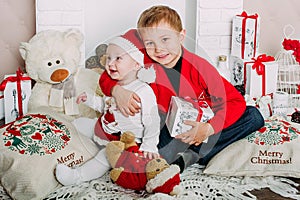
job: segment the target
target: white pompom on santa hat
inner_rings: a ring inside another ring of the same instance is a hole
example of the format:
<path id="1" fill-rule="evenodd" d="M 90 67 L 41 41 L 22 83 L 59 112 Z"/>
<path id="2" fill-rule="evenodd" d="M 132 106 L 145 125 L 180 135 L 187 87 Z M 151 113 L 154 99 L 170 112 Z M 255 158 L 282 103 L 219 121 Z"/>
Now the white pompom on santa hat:
<path id="1" fill-rule="evenodd" d="M 127 53 L 137 62 L 141 65 L 141 69 L 138 71 L 137 78 L 142 81 L 147 83 L 151 83 L 155 81 L 156 75 L 154 68 L 151 66 L 146 69 L 144 65 L 144 55 L 141 51 L 142 48 L 144 48 L 142 43 L 139 38 L 137 31 L 134 29 L 130 29 L 132 30 L 127 31 L 124 35 L 118 36 L 108 41 L 108 44 L 114 44 L 122 48 Z"/>
<path id="2" fill-rule="evenodd" d="M 170 165 L 170 167 L 165 169 L 147 182 L 146 187 L 147 192 L 152 193 L 163 193 L 173 195 L 178 195 L 181 191 L 182 190 L 179 184 L 180 184 L 180 168 L 176 165 Z"/>

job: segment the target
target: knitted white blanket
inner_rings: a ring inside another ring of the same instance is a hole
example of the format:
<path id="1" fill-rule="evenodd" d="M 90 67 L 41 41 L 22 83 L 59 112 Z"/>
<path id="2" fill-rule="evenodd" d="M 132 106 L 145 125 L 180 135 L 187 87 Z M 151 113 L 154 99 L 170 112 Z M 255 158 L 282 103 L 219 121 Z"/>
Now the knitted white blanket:
<path id="1" fill-rule="evenodd" d="M 163 194 L 149 194 L 145 192 L 141 192 L 139 193 L 132 190 L 124 189 L 111 182 L 107 173 L 100 179 L 95 180 L 78 185 L 63 187 L 49 195 L 46 199 L 51 200 L 65 199 L 70 200 L 82 200 L 87 199 L 91 200 L 104 199 L 129 199 L 127 200 L 138 199 L 161 200 L 170 199 L 186 199 L 190 200 L 199 199 L 242 199 L 240 200 L 256 199 L 256 197 L 249 192 L 256 189 L 268 188 L 272 191 L 284 197 L 288 197 L 294 199 L 300 199 L 300 195 L 298 191 L 294 186 L 298 186 L 298 184 L 286 178 L 276 177 L 271 176 L 267 177 L 226 177 L 207 175 L 203 174 L 200 166 L 196 164 L 184 171 L 181 175 L 181 180 L 182 193 L 175 197 Z M 2 187 L 0 187 L 0 200 L 10 200 Z"/>

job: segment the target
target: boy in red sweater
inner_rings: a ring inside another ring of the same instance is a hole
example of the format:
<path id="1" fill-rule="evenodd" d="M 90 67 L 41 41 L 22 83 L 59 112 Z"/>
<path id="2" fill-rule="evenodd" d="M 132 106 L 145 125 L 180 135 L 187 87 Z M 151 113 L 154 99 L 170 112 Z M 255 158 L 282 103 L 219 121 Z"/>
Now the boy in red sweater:
<path id="1" fill-rule="evenodd" d="M 185 35 L 185 31 L 182 27 L 181 19 L 176 11 L 166 6 L 153 6 L 142 13 L 138 21 L 138 30 L 131 30 L 126 33 L 136 40 L 140 40 L 141 50 L 145 55 L 144 60 L 145 64 L 152 65 L 156 71 L 156 78 L 155 82 L 150 84 L 156 96 L 162 122 L 159 142 L 158 146 L 160 154 L 170 163 L 179 165 L 182 171 L 188 166 L 197 162 L 202 165 L 206 165 L 213 156 L 229 145 L 238 140 L 243 138 L 262 127 L 265 124 L 263 118 L 258 110 L 254 107 L 247 106 L 243 97 L 235 88 L 235 87 L 218 74 L 216 68 L 204 59 L 190 52 L 182 46 Z M 193 127 L 188 131 L 172 138 L 165 124 L 165 119 L 172 96 L 187 97 L 191 98 L 196 101 L 205 100 L 210 106 L 215 114 L 213 118 L 206 123 L 186 120 L 184 123 Z M 103 92 L 107 95 L 111 95 L 115 97 L 118 106 L 122 113 L 126 116 L 139 112 L 139 108 L 136 102 L 139 102 L 139 97 L 134 93 L 125 90 L 119 86 L 104 72 L 101 76 L 99 82 Z M 208 143 L 202 142 L 208 138 Z"/>

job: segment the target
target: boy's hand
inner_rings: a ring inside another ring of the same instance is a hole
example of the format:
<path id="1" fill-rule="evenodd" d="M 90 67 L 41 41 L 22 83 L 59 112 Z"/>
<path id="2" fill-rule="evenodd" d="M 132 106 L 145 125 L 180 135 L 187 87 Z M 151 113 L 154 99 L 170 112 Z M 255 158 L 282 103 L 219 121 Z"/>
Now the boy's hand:
<path id="1" fill-rule="evenodd" d="M 193 127 L 188 131 L 179 135 L 175 136 L 176 139 L 180 139 L 182 142 L 187 143 L 191 145 L 193 145 L 193 144 L 197 146 L 199 145 L 209 137 L 209 136 L 214 134 L 214 130 L 212 126 L 208 123 L 198 122 L 187 120 L 186 120 L 183 122 L 187 125 L 189 125 Z"/>
<path id="2" fill-rule="evenodd" d="M 159 154 L 151 152 L 148 152 L 144 151 L 144 157 L 147 158 L 151 159 L 155 159 L 160 157 Z"/>
<path id="3" fill-rule="evenodd" d="M 115 85 L 112 91 L 112 96 L 115 98 L 116 104 L 122 114 L 127 117 L 130 115 L 133 116 L 140 111 L 140 107 L 137 103 L 137 102 L 140 103 L 140 99 L 138 95 L 135 93 L 129 90 L 125 89 L 118 85 Z"/>
<path id="4" fill-rule="evenodd" d="M 87 96 L 85 92 L 82 93 L 77 97 L 76 102 L 78 104 L 82 102 L 85 102 L 87 100 Z"/>

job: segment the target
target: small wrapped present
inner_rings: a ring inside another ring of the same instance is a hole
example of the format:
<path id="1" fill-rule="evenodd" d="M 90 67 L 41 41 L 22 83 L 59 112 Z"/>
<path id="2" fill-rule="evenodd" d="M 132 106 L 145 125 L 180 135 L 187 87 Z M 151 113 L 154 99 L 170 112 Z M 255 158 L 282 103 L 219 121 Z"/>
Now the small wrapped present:
<path id="1" fill-rule="evenodd" d="M 189 98 L 185 98 L 185 99 L 178 97 L 172 96 L 171 101 L 166 120 L 166 124 L 169 130 L 171 136 L 174 137 L 179 134 L 183 133 L 191 129 L 192 127 L 183 123 L 184 120 L 198 121 L 202 122 L 206 122 L 214 116 L 213 112 L 209 106 L 205 101 L 196 101 L 196 102 Z"/>
<path id="2" fill-rule="evenodd" d="M 20 68 L 15 74 L 10 75 L 6 75 L 0 86 L 0 91 L 3 91 L 4 101 L 4 109 L 5 123 L 8 123 L 13 121 L 17 118 L 24 115 L 27 111 L 27 107 L 30 95 L 31 95 L 31 78 L 21 72 Z"/>
<path id="3" fill-rule="evenodd" d="M 272 116 L 273 114 L 273 94 L 270 94 L 256 98 L 253 98 L 246 94 L 244 97 L 246 101 L 247 105 L 255 106 L 260 112 L 265 120 Z"/>
<path id="4" fill-rule="evenodd" d="M 0 119 L 3 119 L 4 117 L 4 96 L 2 91 L 0 91 Z"/>
<path id="5" fill-rule="evenodd" d="M 236 15 L 233 19 L 232 34 L 232 38 L 231 55 L 239 57 L 243 59 L 250 59 L 254 57 L 256 57 L 256 53 L 258 52 L 259 37 L 259 33 L 260 27 L 259 18 L 257 14 L 253 15 L 249 15 L 248 16 L 246 12 L 244 12 L 240 15 Z"/>
<path id="6" fill-rule="evenodd" d="M 262 54 L 256 58 L 252 58 L 253 61 L 247 62 L 244 63 L 244 81 L 245 93 L 250 95 L 252 97 L 257 97 L 264 96 L 267 94 L 271 94 L 276 92 L 277 86 L 278 64 L 272 56 L 267 56 L 266 54 Z"/>

